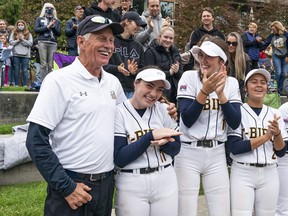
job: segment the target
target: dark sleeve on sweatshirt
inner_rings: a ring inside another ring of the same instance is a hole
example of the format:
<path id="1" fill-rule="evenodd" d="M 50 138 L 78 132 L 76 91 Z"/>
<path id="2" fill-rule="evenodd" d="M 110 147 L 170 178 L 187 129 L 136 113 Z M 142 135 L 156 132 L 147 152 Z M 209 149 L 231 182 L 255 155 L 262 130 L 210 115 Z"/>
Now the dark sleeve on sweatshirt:
<path id="1" fill-rule="evenodd" d="M 262 45 L 261 50 L 265 50 L 270 44 L 274 35 L 275 34 L 271 34 L 265 39 L 267 40 L 263 41 Z"/>
<path id="2" fill-rule="evenodd" d="M 231 128 L 235 130 L 236 129 L 239 127 L 241 120 L 241 112 L 240 108 L 241 104 L 239 103 L 230 103 L 229 101 L 226 103 L 221 105 L 222 110 L 224 115 L 224 117 L 227 123 Z"/>
<path id="3" fill-rule="evenodd" d="M 197 44 L 200 40 L 201 39 L 200 34 L 198 29 L 197 29 L 191 34 L 190 43 L 190 50 L 194 45 L 198 45 Z"/>
<path id="4" fill-rule="evenodd" d="M 242 138 L 237 136 L 228 136 L 227 144 L 228 146 L 229 151 L 234 155 L 240 154 L 244 153 L 249 152 L 252 150 L 250 140 L 242 140 Z"/>
<path id="5" fill-rule="evenodd" d="M 69 195 L 74 191 L 76 187 L 76 183 L 66 174 L 64 169 L 58 158 L 51 148 L 49 141 L 49 135 L 51 130 L 45 127 L 35 123 L 30 122 L 27 136 L 26 145 L 27 148 L 32 160 L 38 169 L 41 174 L 47 182 L 54 190 L 58 192 L 65 197 Z"/>
<path id="6" fill-rule="evenodd" d="M 200 104 L 197 100 L 188 99 L 184 98 L 179 98 L 178 101 L 180 114 L 183 122 L 185 126 L 189 128 L 196 122 L 200 115 L 204 106 L 205 105 Z"/>

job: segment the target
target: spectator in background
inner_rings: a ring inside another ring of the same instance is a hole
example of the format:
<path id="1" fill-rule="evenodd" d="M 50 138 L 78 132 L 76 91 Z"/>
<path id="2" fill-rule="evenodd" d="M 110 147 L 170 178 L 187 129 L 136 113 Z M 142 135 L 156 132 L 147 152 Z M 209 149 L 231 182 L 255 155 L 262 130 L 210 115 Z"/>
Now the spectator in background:
<path id="1" fill-rule="evenodd" d="M 92 2 L 90 7 L 85 9 L 84 12 L 82 19 L 83 19 L 87 16 L 92 15 L 99 15 L 107 18 L 113 21 L 114 22 L 119 22 L 121 21 L 121 17 L 119 13 L 115 10 L 112 9 L 113 3 L 114 5 L 114 0 L 98 0 L 98 4 L 97 2 Z"/>
<path id="2" fill-rule="evenodd" d="M 146 22 L 147 24 L 146 28 L 141 28 L 135 36 L 135 40 L 139 41 L 143 46 L 145 51 L 152 40 L 159 38 L 158 37 L 159 35 L 162 27 L 166 25 L 170 25 L 170 18 L 168 17 L 165 19 L 163 19 L 160 10 L 160 1 L 158 0 L 148 0 L 147 3 L 147 11 L 144 11 L 141 16 L 142 20 Z"/>
<path id="3" fill-rule="evenodd" d="M 137 70 L 145 66 L 144 57 L 144 50 L 141 44 L 137 41 L 135 41 L 133 37 L 140 27 L 145 27 L 146 23 L 140 18 L 139 14 L 133 11 L 129 11 L 122 17 L 122 21 L 120 23 L 124 29 L 123 33 L 115 36 L 115 42 L 114 40 L 115 49 L 113 54 L 109 61 L 109 64 L 103 67 L 106 71 L 111 73 L 117 77 L 121 83 L 127 98 L 132 98 L 134 91 L 134 82 L 136 75 Z"/>
<path id="4" fill-rule="evenodd" d="M 55 7 L 50 3 L 45 3 L 41 11 L 40 16 L 36 19 L 35 23 L 34 28 L 35 33 L 38 34 L 38 47 L 41 64 L 40 77 L 41 75 L 41 82 L 42 82 L 47 74 L 52 71 L 53 53 L 57 51 L 57 37 L 61 35 L 61 22 L 57 17 L 57 13 Z"/>
<path id="5" fill-rule="evenodd" d="M 3 58 L 2 53 L 4 49 L 10 48 L 8 43 L 7 38 L 5 33 L 0 33 L 0 51 L 1 61 L 3 61 L 4 62 L 0 62 L 0 70 L 2 70 L 2 77 L 1 82 L 3 83 L 0 83 L 2 85 L 4 85 L 4 87 L 9 86 L 9 72 L 11 65 L 11 59 L 10 57 L 5 59 Z"/>
<path id="6" fill-rule="evenodd" d="M 228 34 L 226 42 L 229 48 L 230 58 L 230 69 L 226 68 L 228 69 L 228 75 L 234 77 L 238 80 L 241 96 L 242 102 L 244 102 L 245 94 L 244 83 L 245 77 L 250 70 L 250 60 L 248 54 L 244 52 L 243 44 L 242 39 L 239 33 L 235 32 L 232 32 Z"/>
<path id="7" fill-rule="evenodd" d="M 7 27 L 7 23 L 4 19 L 0 19 L 0 32 L 1 34 L 5 34 L 7 38 L 8 34 Z"/>
<path id="8" fill-rule="evenodd" d="M 36 86 L 40 86 L 41 82 L 40 72 L 41 66 L 39 52 L 38 48 L 39 48 L 38 42 L 38 38 L 35 38 L 33 41 L 33 47 L 32 45 L 31 50 L 33 54 L 33 55 L 35 58 L 34 65 L 36 72 L 35 76 L 36 76 L 35 84 L 34 88 Z"/>
<path id="9" fill-rule="evenodd" d="M 14 70 L 15 84 L 16 86 L 20 85 L 20 68 L 21 66 L 22 78 L 22 85 L 27 87 L 29 75 L 28 74 L 28 68 L 29 62 L 31 55 L 31 48 L 33 44 L 33 38 L 31 34 L 28 29 L 28 27 L 25 21 L 23 20 L 18 20 L 15 25 L 15 28 L 11 34 L 9 39 L 9 43 L 13 46 L 12 53 L 13 51 L 13 62 Z"/>
<path id="10" fill-rule="evenodd" d="M 213 26 L 213 23 L 215 19 L 215 17 L 213 9 L 209 7 L 204 7 L 201 12 L 200 17 L 202 24 L 202 26 L 197 29 L 192 31 L 190 39 L 190 49 L 194 46 L 198 44 L 198 43 L 205 34 L 211 35 L 212 36 L 216 36 L 221 38 L 225 41 L 225 37 L 223 33 L 218 29 Z M 190 63 L 186 65 L 184 71 L 193 69 L 194 65 L 194 58 L 191 58 Z"/>
<path id="11" fill-rule="evenodd" d="M 120 7 L 117 8 L 118 13 L 119 11 L 120 16 L 122 16 L 128 11 L 134 11 L 132 4 L 132 0 L 121 0 L 120 3 Z"/>
<path id="12" fill-rule="evenodd" d="M 66 22 L 65 33 L 65 34 L 67 38 L 67 47 L 68 55 L 75 56 L 77 56 L 78 55 L 76 38 L 77 38 L 77 30 L 79 22 L 81 19 L 83 15 L 84 11 L 85 8 L 81 6 L 76 6 L 74 9 L 74 15 L 71 19 Z"/>
<path id="13" fill-rule="evenodd" d="M 249 56 L 250 60 L 250 67 L 251 69 L 255 69 L 259 68 L 259 61 L 258 63 L 260 56 L 260 49 L 262 45 L 262 37 L 259 36 L 257 32 L 257 28 L 258 28 L 257 24 L 253 22 L 251 22 L 248 26 L 248 31 L 245 32 L 242 36 L 242 38 L 244 50 Z"/>
<path id="14" fill-rule="evenodd" d="M 266 49 L 270 44 L 272 48 L 272 57 L 273 65 L 275 72 L 274 78 L 277 82 L 277 86 L 279 94 L 282 95 L 284 94 L 282 90 L 283 90 L 283 82 L 287 74 L 288 70 L 288 40 L 287 42 L 288 37 L 288 33 L 282 23 L 278 21 L 274 21 L 270 26 L 272 32 L 267 38 L 264 42 L 262 49 Z"/>
<path id="15" fill-rule="evenodd" d="M 181 57 L 178 49 L 174 43 L 175 34 L 174 29 L 170 26 L 163 26 L 158 37 L 158 38 L 153 40 L 145 52 L 145 66 L 152 65 L 156 65 L 166 74 L 166 78 L 170 83 L 172 87 L 168 90 L 164 90 L 164 96 L 166 96 L 168 100 L 176 104 L 177 102 L 176 98 L 177 94 L 178 81 L 179 81 L 183 72 Z"/>

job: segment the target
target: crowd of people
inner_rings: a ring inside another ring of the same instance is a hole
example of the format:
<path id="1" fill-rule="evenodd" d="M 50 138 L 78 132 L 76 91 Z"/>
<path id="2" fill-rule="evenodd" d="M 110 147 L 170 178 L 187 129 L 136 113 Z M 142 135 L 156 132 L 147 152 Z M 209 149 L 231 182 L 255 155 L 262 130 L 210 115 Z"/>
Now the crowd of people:
<path id="1" fill-rule="evenodd" d="M 114 186 L 116 190 L 115 210 L 117 216 L 143 215 L 196 216 L 200 182 L 202 182 L 210 216 L 249 216 L 253 214 L 263 216 L 288 215 L 288 192 L 285 187 L 287 180 L 287 147 L 288 141 L 287 104 L 278 110 L 262 104 L 271 80 L 271 73 L 260 65 L 260 55 L 267 47 L 271 47 L 271 55 L 279 94 L 284 94 L 288 87 L 283 83 L 288 71 L 288 33 L 279 20 L 271 23 L 271 34 L 264 40 L 257 32 L 257 24 L 251 21 L 246 32 L 230 32 L 226 36 L 214 26 L 215 14 L 209 6 L 202 9 L 200 17 L 202 25 L 193 31 L 185 53 L 180 53 L 174 40 L 176 34 L 169 17 L 162 17 L 159 0 L 147 0 L 147 10 L 140 16 L 132 7 L 131 0 L 122 0 L 120 8 L 112 9 L 113 0 L 101 0 L 92 3 L 90 7 L 76 6 L 73 17 L 66 22 L 65 31 L 68 55 L 78 56 L 72 64 L 51 73 L 53 53 L 57 51 L 57 38 L 61 33 L 61 22 L 57 17 L 56 8 L 50 3 L 45 3 L 34 27 L 37 38 L 34 42 L 24 20 L 18 20 L 10 34 L 4 26 L 8 24 L 0 18 L 0 38 L 3 49 L 12 49 L 12 57 L 5 60 L 4 85 L 8 85 L 10 67 L 14 72 L 14 85 L 27 85 L 28 76 L 27 70 L 31 49 L 38 49 L 39 59 L 36 77 L 41 86 L 40 92 L 28 119 L 30 123 L 26 144 L 31 157 L 48 184 L 44 215 L 87 215 L 110 216 Z M 232 160 L 230 176 L 227 167 L 227 151 Z M 20 84 L 20 67 L 23 76 Z"/>
<path id="2" fill-rule="evenodd" d="M 248 24 L 248 31 L 239 33 L 235 32 L 229 33 L 225 36 L 221 30 L 214 27 L 214 22 L 215 18 L 214 11 L 208 7 L 202 9 L 200 17 L 202 24 L 200 27 L 192 31 L 190 40 L 187 45 L 187 53 L 179 53 L 178 47 L 174 42 L 175 33 L 169 17 L 162 17 L 160 9 L 160 0 L 148 0 L 146 9 L 140 17 L 144 24 L 140 25 L 129 34 L 125 33 L 126 37 L 124 40 L 127 44 L 116 44 L 115 54 L 110 63 L 105 69 L 117 76 L 119 75 L 121 80 L 121 84 L 125 86 L 126 95 L 132 96 L 133 92 L 133 86 L 131 80 L 135 79 L 135 72 L 130 79 L 128 88 L 122 77 L 129 72 L 128 60 L 134 63 L 134 69 L 135 71 L 146 65 L 156 64 L 155 61 L 159 61 L 160 68 L 165 71 L 167 77 L 172 85 L 172 88 L 165 93 L 168 99 L 175 103 L 176 99 L 176 91 L 179 79 L 185 70 L 198 69 L 198 64 L 194 59 L 189 49 L 203 41 L 207 36 L 214 37 L 219 37 L 226 41 L 229 46 L 231 62 L 231 66 L 228 67 L 228 74 L 234 77 L 238 80 L 240 87 L 242 101 L 244 101 L 245 94 L 243 90 L 243 82 L 245 76 L 250 69 L 265 67 L 269 64 L 269 68 L 273 73 L 273 77 L 276 81 L 279 95 L 285 95 L 283 88 L 283 82 L 286 77 L 288 69 L 287 48 L 288 46 L 286 41 L 288 34 L 281 22 L 275 21 L 270 25 L 271 33 L 265 40 L 257 32 L 258 27 L 256 23 L 252 22 Z M 40 13 L 35 22 L 33 30 L 37 37 L 32 39 L 25 20 L 19 20 L 13 25 L 8 26 L 6 20 L 0 19 L 0 37 L 6 36 L 6 40 L 2 39 L 1 45 L 1 49 L 11 49 L 11 56 L 3 61 L 2 86 L 16 85 L 17 86 L 21 85 L 26 86 L 33 81 L 40 85 L 47 74 L 53 70 L 53 53 L 57 51 L 57 39 L 61 34 L 61 22 L 57 17 L 57 11 L 53 4 L 49 3 L 45 3 L 42 8 Z M 138 13 L 133 9 L 132 0 L 121 0 L 118 8 L 113 9 L 115 1 L 111 0 L 99 0 L 96 2 L 92 2 L 90 6 L 86 7 L 78 5 L 74 9 L 74 15 L 66 23 L 64 32 L 66 37 L 66 50 L 69 56 L 78 56 L 78 50 L 76 40 L 78 23 L 87 16 L 97 14 L 109 19 L 114 22 L 123 23 L 124 16 L 126 12 L 130 17 Z M 27 69 L 31 60 L 31 49 L 33 44 L 34 50 L 32 48 L 33 58 L 38 55 L 37 61 L 33 60 L 36 70 L 34 81 Z M 135 53 L 133 49 L 126 51 L 124 47 L 128 45 L 131 41 L 142 45 L 143 51 Z M 271 61 L 266 61 L 265 48 L 271 48 Z M 165 28 L 170 30 L 171 35 L 163 37 L 162 34 Z M 139 63 L 139 59 L 141 59 L 141 65 L 135 65 Z M 119 49 L 123 49 L 120 54 L 119 60 Z M 164 46 L 170 46 L 168 51 Z M 37 44 L 33 43 L 33 39 L 37 41 Z M 146 56 L 143 64 L 143 56 Z M 115 58 L 118 65 L 115 65 Z M 128 27 L 130 32 L 132 27 Z M 186 54 L 186 59 L 182 58 Z M 24 27 L 17 26 L 22 24 Z M 263 55 L 265 59 L 261 59 Z"/>

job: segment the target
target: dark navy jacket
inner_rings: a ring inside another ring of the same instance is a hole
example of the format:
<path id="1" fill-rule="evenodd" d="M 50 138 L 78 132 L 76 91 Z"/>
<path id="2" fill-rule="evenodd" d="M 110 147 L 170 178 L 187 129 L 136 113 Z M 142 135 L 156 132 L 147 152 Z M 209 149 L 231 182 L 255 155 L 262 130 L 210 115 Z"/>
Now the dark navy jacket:
<path id="1" fill-rule="evenodd" d="M 169 52 L 167 52 L 163 46 L 159 44 L 158 45 L 157 39 L 154 39 L 150 44 L 145 52 L 145 66 L 150 65 L 155 65 L 159 67 L 166 75 L 166 79 L 170 82 L 171 86 L 171 87 L 170 91 L 166 92 L 166 96 L 172 101 L 170 102 L 176 102 L 176 98 L 178 83 L 181 77 L 183 72 L 183 68 L 178 48 L 174 45 L 170 47 Z M 171 75 L 169 71 L 172 63 L 173 64 L 177 62 L 181 63 L 180 64 L 179 67 L 179 71 L 175 74 Z"/>
<path id="2" fill-rule="evenodd" d="M 75 17 L 72 17 L 71 19 L 66 22 L 65 33 L 65 34 L 67 38 L 67 48 L 77 48 L 77 44 L 76 40 L 77 36 L 77 29 L 73 28 L 73 24 L 77 24 L 78 26 L 79 22 Z"/>
<path id="3" fill-rule="evenodd" d="M 41 41 L 49 41 L 57 43 L 57 37 L 61 35 L 61 24 L 60 20 L 57 19 L 55 26 L 50 29 L 46 28 L 49 23 L 49 19 L 48 19 L 45 17 L 37 17 L 34 27 L 34 31 L 38 36 L 38 40 Z"/>

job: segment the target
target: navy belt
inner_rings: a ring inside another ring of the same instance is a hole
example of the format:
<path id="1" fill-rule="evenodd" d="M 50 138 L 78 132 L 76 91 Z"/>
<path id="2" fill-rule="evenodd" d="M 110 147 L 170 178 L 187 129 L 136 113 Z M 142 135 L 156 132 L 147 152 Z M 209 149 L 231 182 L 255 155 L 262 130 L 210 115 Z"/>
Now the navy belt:
<path id="1" fill-rule="evenodd" d="M 131 173 L 135 172 L 133 171 L 135 170 L 139 170 L 140 172 L 140 174 L 147 174 L 152 173 L 156 171 L 159 171 L 160 170 L 159 167 L 152 168 L 150 167 L 146 167 L 148 168 L 133 169 L 121 169 L 120 172 Z M 163 166 L 164 168 L 164 169 L 170 166 L 172 164 L 168 164 Z"/>
<path id="2" fill-rule="evenodd" d="M 214 147 L 214 143 L 216 143 L 216 145 L 224 144 L 223 143 L 223 142 L 212 140 L 198 140 L 197 143 L 197 145 L 195 146 L 199 147 L 203 147 L 210 148 Z M 181 141 L 183 143 L 191 145 L 192 143 L 193 142 L 189 142 Z"/>
<path id="3" fill-rule="evenodd" d="M 248 166 L 260 167 L 264 167 L 273 165 L 275 164 L 266 164 L 252 163 L 248 163 L 238 162 L 236 163 Z"/>
<path id="4" fill-rule="evenodd" d="M 114 174 L 114 170 L 109 171 L 107 172 L 95 174 L 86 174 L 78 173 L 73 171 L 67 170 L 65 170 L 66 173 L 69 177 L 74 178 L 80 178 L 85 180 L 92 181 L 92 182 L 102 180 Z"/>

